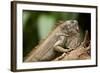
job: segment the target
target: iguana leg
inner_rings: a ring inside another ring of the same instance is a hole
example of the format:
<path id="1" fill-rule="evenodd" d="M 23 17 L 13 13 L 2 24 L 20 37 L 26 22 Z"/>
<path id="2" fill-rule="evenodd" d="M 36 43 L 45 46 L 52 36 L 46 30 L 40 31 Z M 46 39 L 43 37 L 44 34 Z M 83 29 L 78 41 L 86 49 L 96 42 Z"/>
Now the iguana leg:
<path id="1" fill-rule="evenodd" d="M 90 48 L 91 47 L 89 43 L 89 46 L 85 48 L 81 46 L 79 47 L 78 47 L 72 51 L 71 51 L 68 53 L 64 53 L 60 56 L 55 59 L 54 60 L 54 61 L 65 60 L 71 60 L 84 59 L 90 59 L 90 57 L 87 52 Z"/>
<path id="2" fill-rule="evenodd" d="M 54 50 L 61 53 L 67 52 L 66 53 L 74 49 L 66 49 L 60 46 L 56 46 L 55 45 Z"/>
<path id="3" fill-rule="evenodd" d="M 62 55 L 53 60 L 53 61 L 57 61 L 63 59 L 66 55 L 66 53 L 63 53 Z"/>

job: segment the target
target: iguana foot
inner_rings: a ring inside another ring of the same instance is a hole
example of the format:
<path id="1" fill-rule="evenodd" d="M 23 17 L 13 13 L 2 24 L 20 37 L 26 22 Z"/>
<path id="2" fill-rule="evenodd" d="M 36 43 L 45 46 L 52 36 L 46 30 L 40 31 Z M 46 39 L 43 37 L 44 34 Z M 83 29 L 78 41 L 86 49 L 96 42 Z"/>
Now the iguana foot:
<path id="1" fill-rule="evenodd" d="M 66 53 L 63 53 L 62 55 L 53 60 L 53 61 L 57 61 L 63 59 L 66 55 Z"/>

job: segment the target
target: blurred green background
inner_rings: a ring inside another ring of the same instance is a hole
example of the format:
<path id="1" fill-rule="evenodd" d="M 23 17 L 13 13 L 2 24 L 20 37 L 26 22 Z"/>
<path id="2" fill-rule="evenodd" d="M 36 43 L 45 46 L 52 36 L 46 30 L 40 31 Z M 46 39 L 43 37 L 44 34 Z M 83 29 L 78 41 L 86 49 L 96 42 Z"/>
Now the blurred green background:
<path id="1" fill-rule="evenodd" d="M 62 20 L 62 21 L 71 20 L 69 19 L 73 20 L 72 19 L 78 20 L 79 24 L 79 26 L 82 32 L 84 33 L 85 30 L 88 30 L 90 33 L 91 29 L 90 31 L 91 27 L 91 14 L 87 13 L 80 13 L 64 12 L 59 12 L 43 11 L 33 11 L 23 10 L 23 57 L 24 57 L 38 44 L 40 40 L 45 38 L 50 31 L 52 31 L 53 27 L 57 24 L 56 23 Z"/>

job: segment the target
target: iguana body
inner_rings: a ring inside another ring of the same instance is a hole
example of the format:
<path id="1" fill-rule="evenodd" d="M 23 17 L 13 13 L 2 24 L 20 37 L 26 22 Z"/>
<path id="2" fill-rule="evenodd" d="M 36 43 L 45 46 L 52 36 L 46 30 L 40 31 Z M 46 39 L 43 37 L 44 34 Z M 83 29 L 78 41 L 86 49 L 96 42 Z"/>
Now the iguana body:
<path id="1" fill-rule="evenodd" d="M 67 60 L 76 60 L 89 59 L 91 58 L 90 53 L 90 51 L 91 47 L 89 38 L 88 34 L 88 30 L 87 32 L 86 30 L 84 40 L 82 41 L 80 45 L 73 49 L 69 52 L 68 53 L 64 53 L 60 56 L 54 59 L 53 61 Z"/>
<path id="2" fill-rule="evenodd" d="M 78 22 L 75 20 L 69 20 L 65 22 L 57 27 L 47 38 L 42 44 L 40 44 L 38 48 L 30 55 L 29 55 L 25 61 L 28 62 L 43 61 L 48 61 L 53 60 L 56 56 L 57 58 L 57 54 L 64 53 L 64 52 L 68 52 L 70 50 L 66 48 L 72 48 L 72 49 L 79 45 L 79 40 L 80 42 L 79 37 L 79 32 L 77 30 L 78 26 Z"/>

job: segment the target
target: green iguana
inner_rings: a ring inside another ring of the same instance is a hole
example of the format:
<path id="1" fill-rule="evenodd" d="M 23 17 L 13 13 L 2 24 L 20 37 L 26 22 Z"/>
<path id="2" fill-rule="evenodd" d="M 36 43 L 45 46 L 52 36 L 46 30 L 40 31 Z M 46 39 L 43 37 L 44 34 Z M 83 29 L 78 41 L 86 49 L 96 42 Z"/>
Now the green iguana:
<path id="1" fill-rule="evenodd" d="M 66 21 L 55 28 L 53 32 L 45 39 L 47 40 L 44 40 L 44 42 L 40 44 L 38 48 L 36 50 L 32 51 L 30 55 L 25 59 L 25 62 L 30 62 L 45 61 L 50 61 L 57 57 L 61 55 L 62 53 L 67 52 L 79 46 L 81 42 L 80 39 L 80 34 L 79 30 L 78 21 L 74 20 L 68 20 Z"/>

